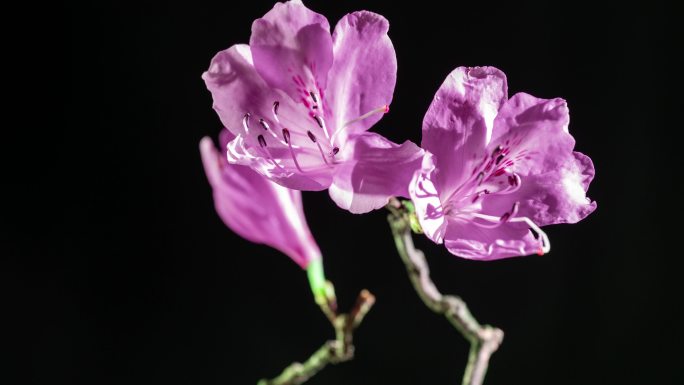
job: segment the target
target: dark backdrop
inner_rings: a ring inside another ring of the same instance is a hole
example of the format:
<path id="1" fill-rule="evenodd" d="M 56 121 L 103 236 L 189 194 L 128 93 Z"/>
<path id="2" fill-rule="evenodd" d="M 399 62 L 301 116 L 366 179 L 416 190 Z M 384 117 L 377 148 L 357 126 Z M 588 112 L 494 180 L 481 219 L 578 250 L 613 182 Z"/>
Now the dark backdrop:
<path id="1" fill-rule="evenodd" d="M 67 30 L 65 85 L 60 91 L 66 125 L 60 130 L 64 176 L 51 176 L 47 191 L 63 191 L 54 216 L 40 222 L 40 230 L 28 230 L 37 221 L 20 216 L 11 235 L 9 253 L 19 261 L 17 274 L 9 273 L 23 326 L 30 330 L 23 342 L 31 366 L 23 375 L 33 383 L 146 384 L 253 384 L 262 376 L 273 376 L 293 360 L 307 358 L 332 332 L 313 302 L 304 273 L 285 256 L 270 248 L 249 243 L 229 231 L 216 215 L 199 158 L 198 143 L 202 135 L 216 136 L 221 126 L 200 76 L 216 52 L 249 39 L 251 22 L 272 8 L 271 1 L 223 2 L 212 4 L 70 6 L 64 19 Z M 547 228 L 554 249 L 549 255 L 480 263 L 463 260 L 422 239 L 417 243 L 428 252 L 434 278 L 442 292 L 462 295 L 480 321 L 499 326 L 507 333 L 503 345 L 492 359 L 487 384 L 674 384 L 681 379 L 681 302 L 677 268 L 681 169 L 677 142 L 679 99 L 665 96 L 681 76 L 674 58 L 681 45 L 668 40 L 675 32 L 667 17 L 672 12 L 651 1 L 642 6 L 582 6 L 557 2 L 495 6 L 487 3 L 422 1 L 418 2 L 308 1 L 307 5 L 335 22 L 347 12 L 366 8 L 388 17 L 399 64 L 397 88 L 391 110 L 374 129 L 396 141 L 419 140 L 423 114 L 444 77 L 458 65 L 495 65 L 507 73 L 511 92 L 526 91 L 540 97 L 568 99 L 577 149 L 591 156 L 598 172 L 588 194 L 599 203 L 597 211 L 582 223 Z M 305 208 L 313 232 L 324 254 L 327 275 L 335 282 L 342 307 L 349 307 L 360 289 L 369 288 L 378 302 L 356 334 L 357 356 L 352 362 L 325 369 L 310 384 L 459 384 L 467 354 L 467 343 L 446 321 L 427 310 L 414 294 L 394 249 L 383 210 L 359 217 L 338 209 L 324 193 L 304 193 Z"/>

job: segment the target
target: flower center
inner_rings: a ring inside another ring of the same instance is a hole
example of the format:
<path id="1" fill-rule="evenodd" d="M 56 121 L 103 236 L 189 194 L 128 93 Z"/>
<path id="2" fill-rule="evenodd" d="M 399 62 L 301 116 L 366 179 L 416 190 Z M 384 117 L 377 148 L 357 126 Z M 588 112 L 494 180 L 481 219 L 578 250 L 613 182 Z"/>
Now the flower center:
<path id="1" fill-rule="evenodd" d="M 253 119 L 251 113 L 244 113 L 242 123 L 246 136 L 256 141 L 256 148 L 261 152 L 261 156 L 268 158 L 276 167 L 283 168 L 282 161 L 287 158 L 291 159 L 294 166 L 299 172 L 310 172 L 333 166 L 337 161 L 336 156 L 341 148 L 334 144 L 336 136 L 349 125 L 369 117 L 376 113 L 385 113 L 389 111 L 387 104 L 362 115 L 346 123 L 331 136 L 323 112 L 325 108 L 322 96 L 315 91 L 305 91 L 303 87 L 298 89 L 301 95 L 300 102 L 306 108 L 307 120 L 312 119 L 316 124 L 307 128 L 299 126 L 305 119 L 281 119 L 280 112 L 280 102 L 276 100 L 272 104 L 270 121 L 263 117 L 256 120 L 261 129 L 253 128 Z M 294 126 L 285 127 L 284 121 L 300 122 Z M 298 76 L 293 76 L 297 85 L 304 84 L 302 79 Z"/>
<path id="2" fill-rule="evenodd" d="M 444 212 L 449 218 L 471 222 L 480 227 L 491 229 L 498 227 L 508 222 L 514 223 L 518 222 L 526 224 L 532 230 L 540 244 L 538 253 L 541 255 L 550 251 L 550 244 L 547 236 L 532 220 L 524 216 L 517 216 L 520 204 L 517 200 L 509 210 L 498 216 L 490 215 L 481 213 L 483 200 L 488 196 L 512 194 L 521 188 L 522 182 L 520 175 L 512 171 L 513 166 L 522 159 L 529 159 L 529 153 L 525 149 L 514 152 L 509 139 L 503 145 L 499 145 L 489 154 L 485 154 L 480 161 L 472 170 L 468 178 L 445 200 Z"/>

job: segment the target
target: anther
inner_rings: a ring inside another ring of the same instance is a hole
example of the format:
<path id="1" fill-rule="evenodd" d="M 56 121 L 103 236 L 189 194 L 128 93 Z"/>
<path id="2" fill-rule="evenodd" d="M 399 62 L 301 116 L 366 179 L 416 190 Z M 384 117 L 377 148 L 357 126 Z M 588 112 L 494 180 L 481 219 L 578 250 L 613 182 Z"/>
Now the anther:
<path id="1" fill-rule="evenodd" d="M 259 123 L 265 130 L 269 130 L 270 128 L 270 127 L 267 122 L 263 119 L 259 119 Z"/>
<path id="2" fill-rule="evenodd" d="M 500 218 L 500 222 L 505 223 L 511 216 L 512 215 L 508 212 L 505 212 Z"/>
<path id="3" fill-rule="evenodd" d="M 272 111 L 274 115 L 277 115 L 278 113 L 279 105 L 279 101 L 275 101 L 273 104 Z"/>
<path id="4" fill-rule="evenodd" d="M 503 151 L 503 147 L 500 145 L 498 145 L 494 150 L 492 153 L 492 158 Z"/>
<path id="5" fill-rule="evenodd" d="M 283 137 L 287 145 L 290 141 L 290 133 L 288 129 L 287 128 L 283 128 L 282 131 Z"/>
<path id="6" fill-rule="evenodd" d="M 513 205 L 510 214 L 510 216 L 513 217 L 518 213 L 518 211 L 520 204 L 517 200 Z"/>
<path id="7" fill-rule="evenodd" d="M 505 157 L 505 155 L 504 154 L 500 154 L 496 159 L 495 164 L 498 165 Z"/>
<path id="8" fill-rule="evenodd" d="M 267 147 L 267 145 L 264 136 L 260 134 L 257 139 L 261 147 L 263 148 Z"/>
<path id="9" fill-rule="evenodd" d="M 318 99 L 315 93 L 311 91 L 309 93 L 311 97 L 314 102 L 315 103 L 317 104 L 318 103 Z"/>
<path id="10" fill-rule="evenodd" d="M 317 123 L 322 130 L 323 128 L 323 123 L 321 117 L 317 115 L 313 115 L 312 117 Z"/>
<path id="11" fill-rule="evenodd" d="M 482 172 L 480 172 L 477 177 L 477 185 L 479 186 L 482 182 L 484 178 L 484 173 Z"/>
<path id="12" fill-rule="evenodd" d="M 247 133 L 249 130 L 249 118 L 252 116 L 248 113 L 246 113 L 243 117 L 242 123 L 245 130 Z"/>
<path id="13" fill-rule="evenodd" d="M 312 142 L 316 143 L 317 141 L 315 136 L 311 131 L 307 131 L 307 135 L 308 135 Z"/>
<path id="14" fill-rule="evenodd" d="M 520 177 L 517 173 L 513 173 L 513 174 L 508 176 L 508 181 L 510 186 L 514 186 L 515 187 L 519 186 L 521 182 L 521 178 Z"/>
<path id="15" fill-rule="evenodd" d="M 475 194 L 474 198 L 472 199 L 472 203 L 478 202 L 476 201 L 482 196 L 489 193 L 488 189 L 483 191 L 481 191 Z"/>
<path id="16" fill-rule="evenodd" d="M 332 150 L 332 154 L 333 156 L 337 154 L 339 152 L 339 148 L 338 147 L 334 147 Z"/>

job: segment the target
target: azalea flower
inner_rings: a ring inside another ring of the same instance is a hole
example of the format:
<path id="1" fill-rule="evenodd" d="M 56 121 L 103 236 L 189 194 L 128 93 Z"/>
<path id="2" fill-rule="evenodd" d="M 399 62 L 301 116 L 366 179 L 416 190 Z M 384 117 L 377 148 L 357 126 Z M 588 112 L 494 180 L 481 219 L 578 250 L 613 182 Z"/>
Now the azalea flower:
<path id="1" fill-rule="evenodd" d="M 520 92 L 508 99 L 506 75 L 494 67 L 459 68 L 453 71 L 442 84 L 424 118 L 422 146 L 426 151 L 421 169 L 415 172 L 409 188 L 418 219 L 426 235 L 436 243 L 443 243 L 451 253 L 468 259 L 489 260 L 536 253 L 543 254 L 550 250 L 549 241 L 541 226 L 560 223 L 575 223 L 593 212 L 597 205 L 585 196 L 594 174 L 593 163 L 589 157 L 573 150 L 575 141 L 568 131 L 569 111 L 564 99 L 542 99 Z"/>
<path id="2" fill-rule="evenodd" d="M 224 156 L 218 152 L 210 138 L 206 137 L 200 141 L 200 150 L 206 175 L 213 190 L 214 203 L 217 212 L 226 225 L 237 234 L 250 241 L 271 246 L 287 255 L 305 270 L 312 262 L 321 261 L 321 252 L 313 237 L 305 219 L 300 191 L 288 189 L 270 181 L 246 166 L 228 164 Z M 229 131 L 223 130 L 220 135 L 220 142 L 223 149 L 233 136 Z"/>
<path id="3" fill-rule="evenodd" d="M 366 212 L 384 206 L 392 195 L 408 196 L 407 186 L 414 170 L 421 165 L 422 150 L 410 141 L 398 145 L 377 134 L 366 132 L 389 108 L 396 80 L 396 58 L 393 46 L 387 34 L 389 23 L 380 15 L 365 11 L 351 13 L 341 19 L 331 36 L 329 23 L 325 17 L 310 10 L 297 0 L 276 4 L 272 10 L 253 23 L 250 45 L 238 44 L 218 53 L 203 76 L 214 102 L 213 106 L 223 125 L 236 136 L 227 146 L 227 159 L 232 163 L 246 165 L 282 186 L 300 190 L 329 190 L 332 199 L 341 207 L 356 213 Z"/>

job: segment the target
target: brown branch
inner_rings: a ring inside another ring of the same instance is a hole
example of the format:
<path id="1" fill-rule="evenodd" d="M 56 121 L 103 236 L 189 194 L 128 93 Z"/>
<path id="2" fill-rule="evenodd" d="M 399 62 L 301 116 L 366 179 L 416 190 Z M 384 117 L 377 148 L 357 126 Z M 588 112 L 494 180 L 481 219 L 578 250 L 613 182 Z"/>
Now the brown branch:
<path id="1" fill-rule="evenodd" d="M 261 379 L 257 385 L 299 385 L 306 381 L 329 364 L 335 364 L 352 359 L 354 355 L 353 332 L 360 324 L 375 302 L 375 297 L 368 291 L 364 289 L 359 295 L 356 304 L 349 314 L 337 314 L 334 297 L 320 305 L 322 310 L 330 320 L 334 328 L 336 339 L 327 341 L 315 353 L 302 363 L 296 362 L 287 367 L 280 375 L 272 379 Z"/>
<path id="2" fill-rule="evenodd" d="M 423 252 L 415 248 L 412 238 L 410 212 L 396 198 L 387 206 L 391 213 L 388 218 L 398 252 L 407 269 L 409 277 L 416 291 L 427 307 L 436 313 L 444 315 L 447 319 L 471 344 L 469 357 L 462 383 L 464 385 L 482 385 L 491 354 L 497 350 L 503 339 L 503 331 L 497 328 L 486 325 L 480 325 L 470 312 L 465 302 L 457 296 L 442 295 L 431 280 L 429 273 L 429 268 Z"/>

